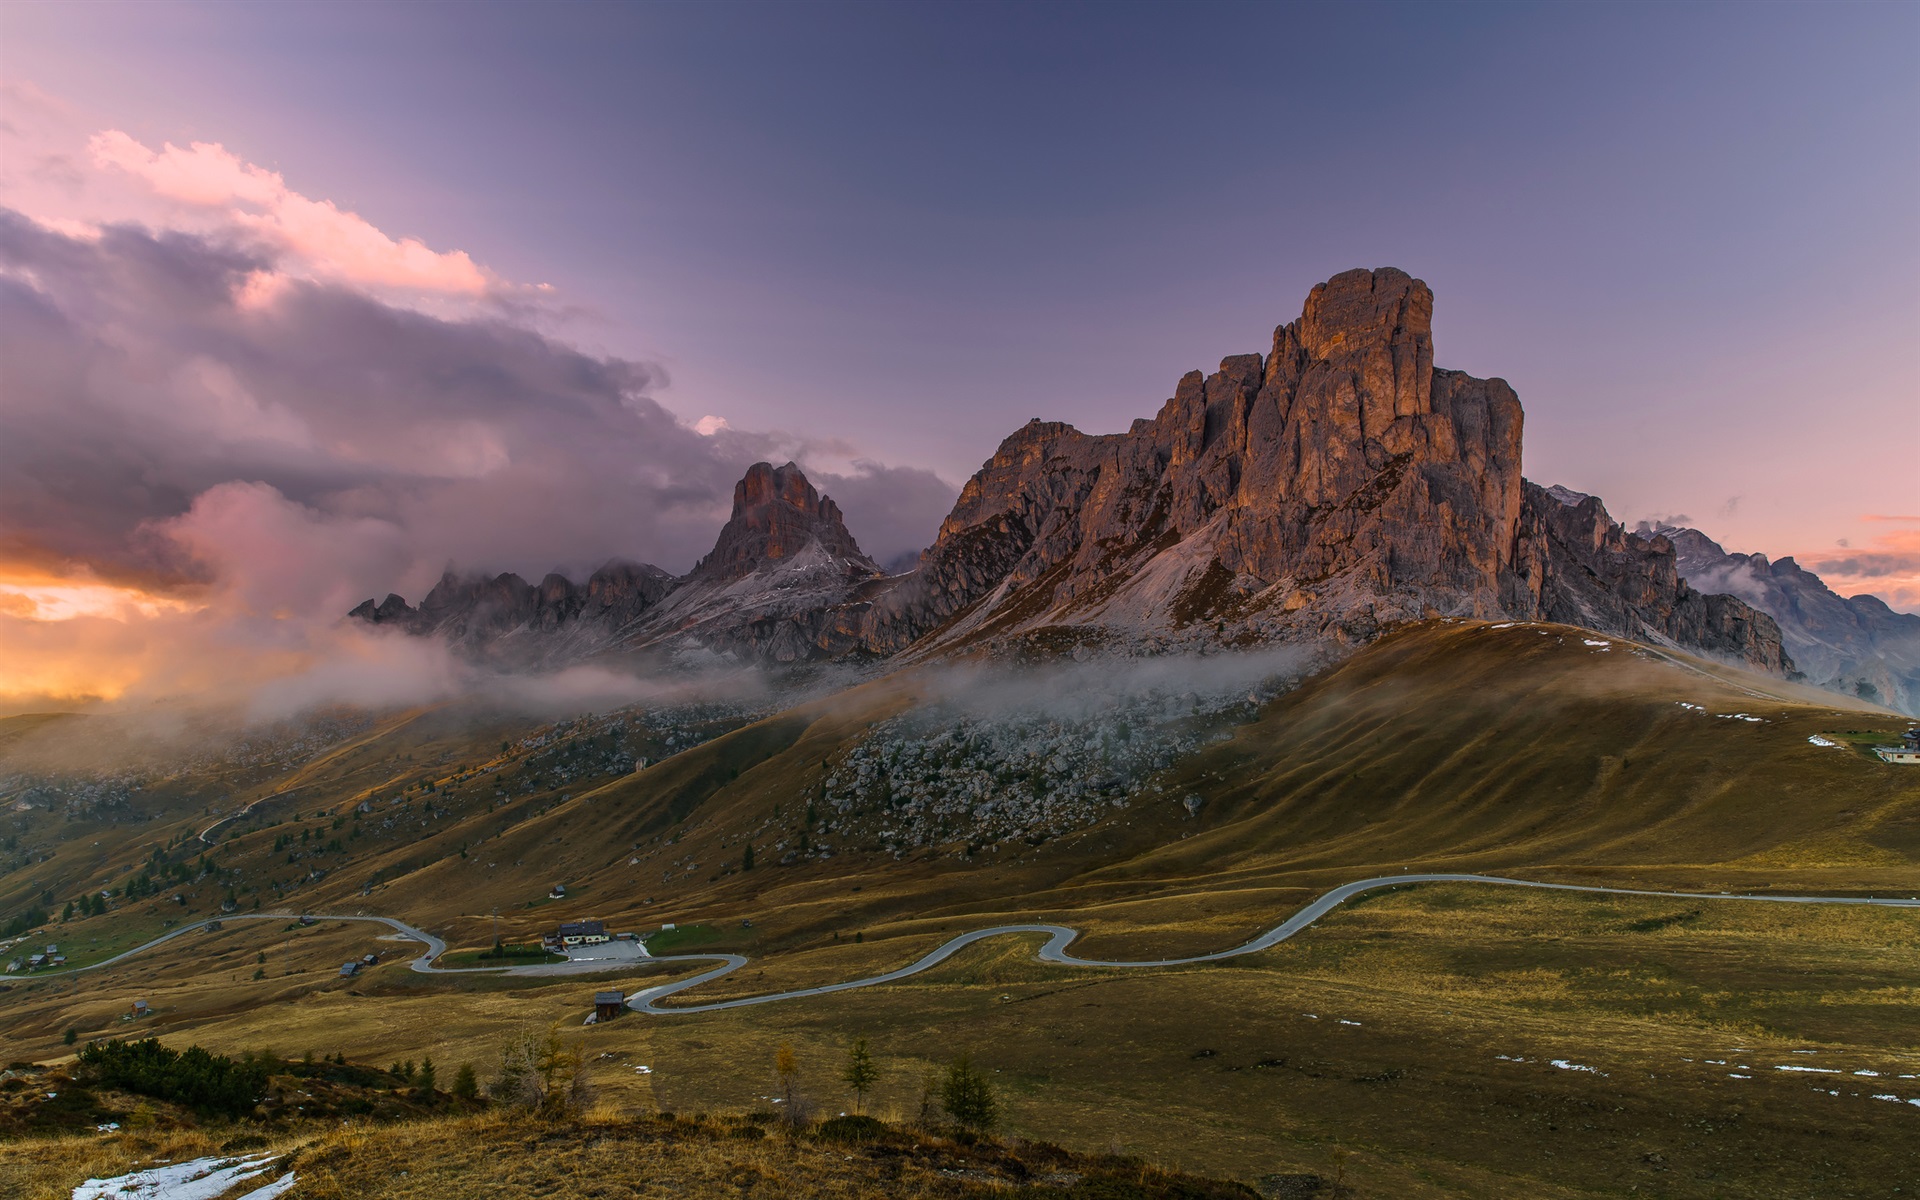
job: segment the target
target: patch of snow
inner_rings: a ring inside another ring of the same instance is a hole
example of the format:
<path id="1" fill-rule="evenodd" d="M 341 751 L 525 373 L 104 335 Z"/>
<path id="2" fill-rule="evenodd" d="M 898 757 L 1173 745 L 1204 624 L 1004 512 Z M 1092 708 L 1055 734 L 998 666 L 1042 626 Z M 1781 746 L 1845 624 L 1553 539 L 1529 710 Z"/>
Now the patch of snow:
<path id="1" fill-rule="evenodd" d="M 1565 1059 L 1555 1059 L 1550 1062 L 1554 1067 L 1565 1070 L 1588 1072 L 1605 1077 L 1607 1073 L 1600 1071 L 1595 1067 L 1588 1065 L 1574 1063 Z"/>
<path id="2" fill-rule="evenodd" d="M 1833 1074 L 1842 1073 L 1837 1069 L 1801 1066 L 1797 1065 L 1776 1065 L 1774 1069 L 1782 1071 L 1806 1073 L 1826 1073 Z"/>
<path id="3" fill-rule="evenodd" d="M 1361 1026 L 1360 1022 L 1344 1019 L 1339 1019 L 1339 1023 L 1343 1025 L 1356 1026 Z"/>
<path id="4" fill-rule="evenodd" d="M 1727 1077 L 1738 1079 L 1752 1079 L 1750 1075 L 1729 1072 Z"/>
<path id="5" fill-rule="evenodd" d="M 1517 622 L 1507 622 L 1493 625 L 1489 627 L 1494 630 L 1511 628 L 1518 624 Z"/>
<path id="6" fill-rule="evenodd" d="M 1610 642 L 1604 640 L 1588 639 L 1583 639 L 1583 644 L 1590 647 L 1594 647 L 1605 649 L 1610 648 Z"/>
<path id="7" fill-rule="evenodd" d="M 71 1200 L 213 1200 L 239 1184 L 268 1173 L 280 1155 L 258 1154 L 236 1158 L 219 1156 L 204 1157 L 182 1163 L 160 1166 L 108 1179 L 90 1179 L 75 1187 Z M 240 1200 L 275 1200 L 293 1186 L 296 1177 L 290 1172 L 279 1179 L 245 1194 Z"/>
<path id="8" fill-rule="evenodd" d="M 1853 1071 L 1854 1076 L 1876 1077 L 1881 1074 L 1876 1071 L 1865 1069 Z"/>
<path id="9" fill-rule="evenodd" d="M 279 1179 L 242 1195 L 238 1200 L 275 1200 L 289 1192 L 298 1180 L 294 1172 L 288 1172 Z"/>
<path id="10" fill-rule="evenodd" d="M 1686 702 L 1677 702 L 1682 708 L 1697 712 L 1705 712 L 1704 706 L 1697 705 Z"/>
<path id="11" fill-rule="evenodd" d="M 1877 1100 L 1894 1102 L 1898 1103 L 1902 1102 L 1899 1096 L 1892 1094 L 1873 1094 L 1870 1098 Z"/>
<path id="12" fill-rule="evenodd" d="M 1818 735 L 1812 735 L 1807 738 L 1808 742 L 1816 746 L 1827 747 L 1838 747 L 1839 743 Z"/>

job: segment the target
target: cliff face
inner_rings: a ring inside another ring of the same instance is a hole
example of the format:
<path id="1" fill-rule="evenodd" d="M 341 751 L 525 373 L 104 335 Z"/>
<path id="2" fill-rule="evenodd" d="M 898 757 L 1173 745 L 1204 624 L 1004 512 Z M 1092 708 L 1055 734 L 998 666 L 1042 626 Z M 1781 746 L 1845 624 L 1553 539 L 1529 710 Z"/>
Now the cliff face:
<path id="1" fill-rule="evenodd" d="M 505 666 L 532 666 L 564 661 L 613 645 L 672 590 L 673 577 L 650 565 L 613 562 L 594 572 L 584 584 L 576 584 L 558 574 L 548 574 L 537 587 L 512 573 L 489 577 L 463 577 L 448 571 L 416 609 L 392 593 L 377 605 L 369 599 L 348 615 L 376 625 L 390 625 L 416 634 L 440 636 L 469 656 Z"/>
<path id="2" fill-rule="evenodd" d="M 790 561 L 816 545 L 821 553 L 861 575 L 879 574 L 879 567 L 864 555 L 845 525 L 839 509 L 830 498 L 822 498 L 795 463 L 790 462 L 776 468 L 761 462 L 750 467 L 735 489 L 732 516 L 719 535 L 714 548 L 688 578 L 729 583 L 759 571 L 767 565 Z"/>
<path id="3" fill-rule="evenodd" d="M 1702 593 L 1689 586 L 1679 573 L 1674 545 L 1667 539 L 1635 537 L 1610 518 L 1598 497 L 1527 483 L 1516 531 L 1514 569 L 1509 581 L 1507 607 L 1513 614 L 1574 624 L 1741 661 L 1756 669 L 1780 675 L 1793 668 L 1774 620 L 1731 595 Z"/>
<path id="4" fill-rule="evenodd" d="M 820 497 L 796 466 L 754 465 L 736 488 L 732 515 L 710 554 L 683 579 L 632 567 L 598 610 L 566 579 L 445 582 L 414 612 L 395 596 L 354 615 L 486 642 L 557 629 L 574 642 L 647 646 L 689 641 L 749 658 L 789 661 L 858 655 L 931 654 L 1035 634 L 1160 648 L 1298 638 L 1365 642 L 1393 623 L 1439 615 L 1562 620 L 1738 659 L 1775 672 L 1788 667 L 1774 622 L 1733 597 L 1700 595 L 1679 579 L 1671 543 L 1629 538 L 1594 499 L 1531 485 L 1520 477 L 1522 409 L 1510 386 L 1434 367 L 1431 290 L 1400 270 L 1350 271 L 1312 289 L 1299 319 L 1276 328 L 1269 353 L 1229 356 L 1213 374 L 1187 373 L 1157 414 L 1121 434 L 1096 436 L 1036 419 L 1007 439 L 969 482 L 914 573 L 889 579 L 859 549 L 830 499 Z"/>
<path id="5" fill-rule="evenodd" d="M 832 499 L 820 496 L 796 465 L 758 463 L 736 485 L 732 514 L 711 551 L 687 576 L 677 578 L 651 565 L 616 562 L 600 568 L 582 585 L 552 573 L 535 586 L 515 575 L 443 578 L 416 609 L 397 595 L 361 604 L 348 615 L 354 618 L 444 638 L 470 657 L 507 666 L 551 665 L 614 649 L 638 649 L 689 642 L 749 659 L 785 662 L 836 656 L 858 648 L 843 626 L 850 603 L 884 574 L 859 548 Z"/>
<path id="6" fill-rule="evenodd" d="M 861 623 L 865 644 L 882 654 L 920 643 L 923 649 L 1049 627 L 1175 643 L 1313 636 L 1364 642 L 1389 623 L 1437 615 L 1562 619 L 1738 658 L 1766 670 L 1783 666 L 1777 631 L 1745 606 L 1691 593 L 1673 569 L 1672 548 L 1631 546 L 1598 504 L 1573 515 L 1520 475 L 1522 410 L 1510 386 L 1433 367 L 1432 294 L 1422 282 L 1390 269 L 1347 272 L 1312 290 L 1300 319 L 1276 329 L 1270 354 L 1230 356 L 1212 376 L 1190 372 L 1156 416 L 1119 435 L 1089 436 L 1062 424 L 1034 421 L 1008 439 L 967 485 L 917 574 L 876 601 Z"/>

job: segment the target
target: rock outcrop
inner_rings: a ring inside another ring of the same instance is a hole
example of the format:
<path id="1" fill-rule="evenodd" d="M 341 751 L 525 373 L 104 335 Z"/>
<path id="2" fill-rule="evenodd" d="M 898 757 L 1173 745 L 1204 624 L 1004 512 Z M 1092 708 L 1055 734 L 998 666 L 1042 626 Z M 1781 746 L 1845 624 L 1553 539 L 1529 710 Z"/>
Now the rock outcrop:
<path id="1" fill-rule="evenodd" d="M 1514 565 L 1506 607 L 1511 613 L 1593 628 L 1659 644 L 1700 651 L 1779 675 L 1794 665 L 1784 651 L 1778 627 L 1769 617 L 1729 594 L 1703 594 L 1687 584 L 1678 570 L 1674 545 L 1668 539 L 1635 537 L 1611 519 L 1599 498 L 1561 487 L 1543 488 L 1528 481 L 1516 534 Z"/>
<path id="2" fill-rule="evenodd" d="M 348 614 L 354 619 L 442 637 L 470 657 L 507 666 L 551 665 L 605 651 L 690 643 L 749 659 L 784 662 L 833 657 L 858 649 L 844 620 L 859 591 L 883 579 L 883 571 L 860 550 L 832 499 L 820 496 L 795 463 L 754 464 L 736 486 L 732 514 L 709 554 L 684 578 L 649 565 L 618 562 L 599 568 L 583 585 L 551 573 L 536 586 L 513 574 L 465 577 L 447 573 L 416 609 L 398 595 L 363 603 Z"/>
<path id="3" fill-rule="evenodd" d="M 1572 510 L 1520 477 L 1522 410 L 1508 384 L 1433 367 L 1432 292 L 1404 272 L 1349 271 L 1312 290 L 1300 320 L 1276 329 L 1270 354 L 1230 356 L 1213 375 L 1189 372 L 1157 415 L 1121 435 L 1095 436 L 1037 419 L 1008 439 L 967 485 L 917 573 L 875 600 L 862 622 L 866 644 L 877 653 L 928 649 L 1040 629 L 1181 642 L 1317 637 L 1364 642 L 1392 623 L 1438 615 L 1562 619 L 1732 657 L 1766 670 L 1783 669 L 1777 630 L 1742 603 L 1693 594 L 1674 572 L 1671 548 L 1632 545 L 1599 505 Z"/>
<path id="4" fill-rule="evenodd" d="M 598 569 L 581 585 L 553 572 L 535 586 L 515 574 L 463 577 L 449 570 L 415 609 L 393 593 L 377 605 L 368 599 L 348 615 L 375 625 L 391 625 L 412 633 L 438 635 L 471 657 L 508 666 L 531 666 L 571 660 L 614 645 L 665 597 L 675 581 L 668 573 L 649 565 L 617 561 Z"/>
<path id="5" fill-rule="evenodd" d="M 1675 548 L 1677 571 L 1697 590 L 1734 596 L 1775 619 L 1796 668 L 1816 685 L 1893 707 L 1911 715 L 1920 715 L 1920 616 L 1896 611 L 1871 594 L 1842 597 L 1789 556 L 1771 560 L 1764 554 L 1729 553 L 1698 529 L 1642 523 L 1633 536 L 1644 541 L 1666 540 Z"/>
<path id="6" fill-rule="evenodd" d="M 929 655 L 1013 639 L 1122 641 L 1151 648 L 1315 638 L 1360 643 L 1398 622 L 1441 615 L 1564 620 L 1736 659 L 1767 671 L 1789 668 L 1774 621 L 1729 595 L 1702 596 L 1679 578 L 1671 542 L 1630 538 L 1590 496 L 1536 487 L 1521 478 L 1522 406 L 1507 383 L 1434 367 L 1431 290 L 1402 271 L 1350 271 L 1312 289 L 1300 319 L 1276 328 L 1269 353 L 1229 356 L 1214 373 L 1189 372 L 1154 417 L 1135 421 L 1128 433 L 1096 436 L 1037 418 L 1008 438 L 971 479 L 914 572 L 889 578 L 859 548 L 834 506 L 793 466 L 754 465 L 736 488 L 732 515 L 707 558 L 680 580 L 641 567 L 613 617 L 591 608 L 591 593 L 552 576 L 536 589 L 513 577 L 437 587 L 416 613 L 396 597 L 354 610 L 363 619 L 498 641 L 558 628 L 592 631 L 569 641 L 641 647 L 690 642 L 749 658 L 792 661 L 853 656 Z"/>

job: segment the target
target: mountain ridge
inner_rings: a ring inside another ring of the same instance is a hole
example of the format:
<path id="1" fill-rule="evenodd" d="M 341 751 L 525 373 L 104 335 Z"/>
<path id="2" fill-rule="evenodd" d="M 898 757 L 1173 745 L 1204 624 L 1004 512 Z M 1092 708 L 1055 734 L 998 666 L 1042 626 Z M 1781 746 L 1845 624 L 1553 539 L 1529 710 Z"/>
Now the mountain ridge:
<path id="1" fill-rule="evenodd" d="M 1762 553 L 1730 553 L 1698 528 L 1641 522 L 1634 536 L 1644 539 L 1664 536 L 1675 546 L 1677 570 L 1697 588 L 1734 594 L 1775 620 L 1798 669 L 1818 685 L 1920 715 L 1920 615 L 1899 612 L 1871 593 L 1842 597 L 1790 556 L 1772 559 Z"/>
<path id="2" fill-rule="evenodd" d="M 1034 639 L 1170 650 L 1310 639 L 1362 645 L 1398 624 L 1439 616 L 1557 620 L 1723 656 L 1775 674 L 1792 669 L 1773 620 L 1736 597 L 1702 595 L 1678 574 L 1671 542 L 1631 538 L 1597 500 L 1568 503 L 1520 476 L 1523 409 L 1509 384 L 1434 366 L 1431 289 L 1402 270 L 1349 270 L 1312 289 L 1297 320 L 1276 327 L 1270 352 L 1227 356 L 1213 374 L 1189 371 L 1153 418 L 1136 420 L 1126 433 L 1095 435 L 1037 418 L 1008 437 L 967 484 L 914 571 L 890 577 L 861 552 L 830 499 L 817 494 L 796 465 L 754 464 L 736 489 L 734 514 L 709 555 L 687 577 L 623 564 L 618 579 L 596 572 L 584 587 L 551 575 L 536 588 L 515 577 L 460 581 L 450 574 L 416 611 L 397 597 L 355 608 L 355 618 L 449 636 L 469 651 L 550 660 L 611 650 L 687 646 L 768 662 L 925 657 Z"/>

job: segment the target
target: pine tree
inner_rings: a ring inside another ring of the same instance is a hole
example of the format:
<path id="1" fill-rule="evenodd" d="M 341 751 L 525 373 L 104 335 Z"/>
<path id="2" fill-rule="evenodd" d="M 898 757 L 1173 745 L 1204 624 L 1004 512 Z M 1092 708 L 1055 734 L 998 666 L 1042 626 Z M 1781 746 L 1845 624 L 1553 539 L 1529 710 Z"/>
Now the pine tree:
<path id="1" fill-rule="evenodd" d="M 452 1095 L 463 1101 L 474 1101 L 478 1095 L 478 1082 L 474 1067 L 469 1061 L 461 1065 L 452 1087 Z"/>
<path id="2" fill-rule="evenodd" d="M 749 871 L 753 869 L 754 865 L 754 851 L 752 845 L 748 844 L 745 849 L 742 858 L 742 871 Z"/>
<path id="3" fill-rule="evenodd" d="M 942 1105 L 957 1124 L 968 1130 L 983 1132 L 991 1128 L 998 1118 L 998 1104 L 990 1082 L 972 1066 L 971 1055 L 963 1053 L 950 1064 L 941 1094 Z"/>
<path id="4" fill-rule="evenodd" d="M 420 1091 L 430 1097 L 434 1094 L 436 1086 L 436 1071 L 432 1061 L 429 1056 L 423 1060 L 415 1079 L 416 1084 Z"/>
<path id="5" fill-rule="evenodd" d="M 867 1039 L 857 1037 L 849 1049 L 848 1060 L 842 1076 L 843 1080 L 855 1094 L 855 1112 L 857 1116 L 862 1110 L 865 1095 L 871 1091 L 878 1077 L 878 1072 L 869 1052 Z"/>

